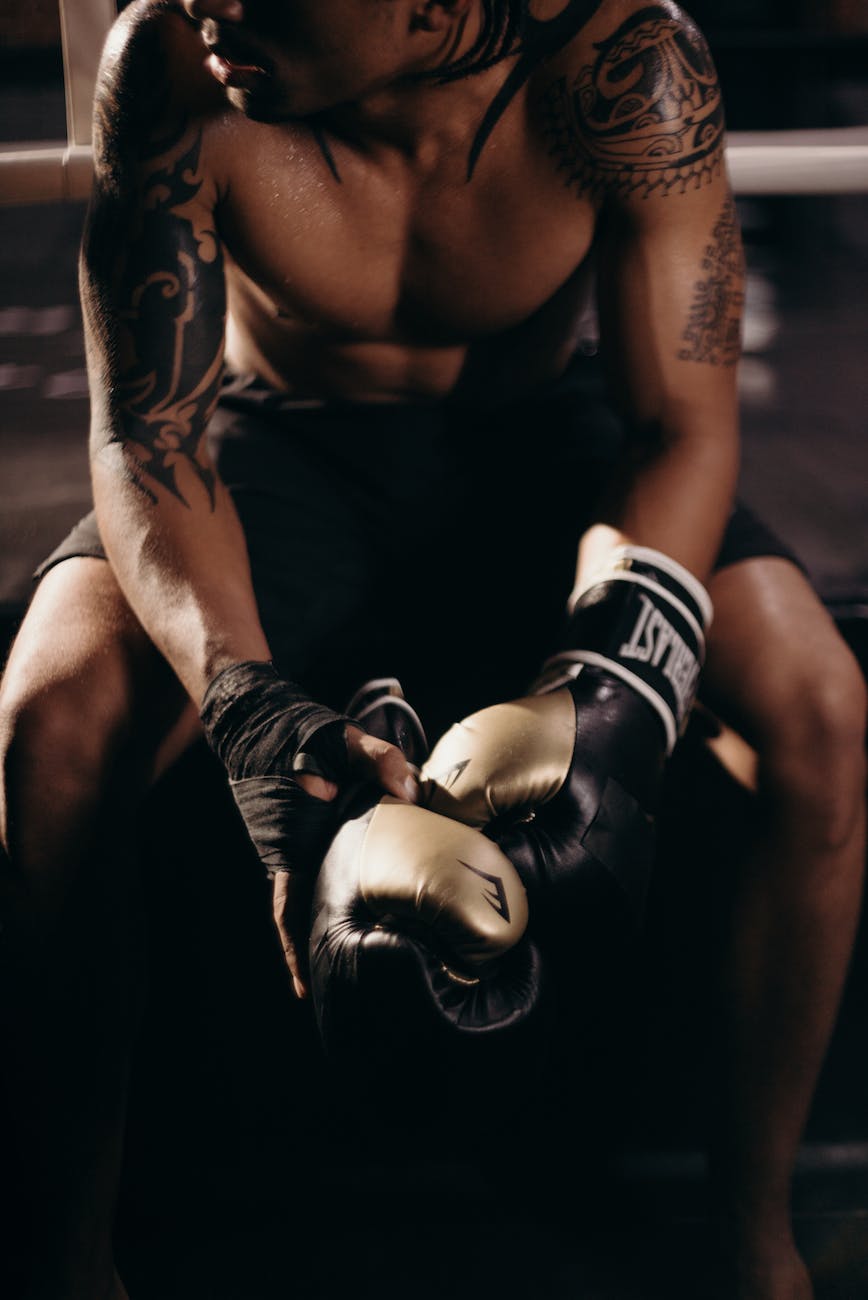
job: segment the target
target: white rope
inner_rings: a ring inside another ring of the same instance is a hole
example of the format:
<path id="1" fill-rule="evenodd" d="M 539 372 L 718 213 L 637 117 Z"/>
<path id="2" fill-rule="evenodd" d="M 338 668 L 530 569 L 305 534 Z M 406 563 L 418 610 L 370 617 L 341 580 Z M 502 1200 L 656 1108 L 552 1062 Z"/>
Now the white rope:
<path id="1" fill-rule="evenodd" d="M 735 193 L 742 195 L 814 195 L 868 192 L 868 126 L 811 132 L 732 133 L 726 156 Z M 89 145 L 56 143 L 44 145 L 23 144 L 0 150 L 0 206 L 88 197 L 92 171 L 92 157 Z M 807 133 L 817 138 L 809 143 L 798 143 Z"/>
<path id="2" fill-rule="evenodd" d="M 843 128 L 794 131 L 730 133 L 726 160 L 734 188 L 737 194 L 819 194 L 868 192 L 868 127 Z"/>
<path id="3" fill-rule="evenodd" d="M 94 89 L 100 56 L 106 34 L 117 16 L 116 0 L 59 0 L 67 119 L 68 143 L 70 147 L 89 145 L 91 140 L 91 121 Z"/>
<path id="4" fill-rule="evenodd" d="M 100 56 L 106 36 L 117 15 L 116 0 L 58 0 L 60 15 L 67 125 L 67 140 L 41 144 L 23 142 L 0 149 L 0 206 L 88 198 L 92 182 L 91 124 L 94 89 Z"/>

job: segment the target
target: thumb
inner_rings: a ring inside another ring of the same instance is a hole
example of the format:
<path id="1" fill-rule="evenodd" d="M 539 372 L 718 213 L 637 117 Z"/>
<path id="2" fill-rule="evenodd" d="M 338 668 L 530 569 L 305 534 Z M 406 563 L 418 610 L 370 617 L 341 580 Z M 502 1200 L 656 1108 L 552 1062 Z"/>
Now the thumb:
<path id="1" fill-rule="evenodd" d="M 388 742 L 356 730 L 347 737 L 348 753 L 351 769 L 356 777 L 377 783 L 383 790 L 401 800 L 412 802 L 418 801 L 418 774 L 398 747 Z"/>
<path id="2" fill-rule="evenodd" d="M 337 796 L 338 787 L 336 783 L 320 776 L 307 773 L 299 773 L 293 777 L 296 783 L 309 794 L 318 799 L 329 802 Z"/>

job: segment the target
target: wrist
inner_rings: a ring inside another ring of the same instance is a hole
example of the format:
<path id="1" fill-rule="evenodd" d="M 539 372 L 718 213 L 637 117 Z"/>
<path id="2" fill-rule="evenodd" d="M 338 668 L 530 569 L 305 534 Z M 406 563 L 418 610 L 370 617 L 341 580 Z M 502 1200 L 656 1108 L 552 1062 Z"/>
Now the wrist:
<path id="1" fill-rule="evenodd" d="M 622 544 L 612 549 L 601 564 L 575 586 L 567 603 L 567 614 L 572 614 L 582 595 L 592 587 L 619 572 L 628 573 L 654 581 L 667 589 L 672 597 L 685 603 L 704 634 L 710 626 L 713 616 L 713 607 L 706 588 L 693 574 L 676 560 L 653 548 L 631 544 Z"/>
<path id="2" fill-rule="evenodd" d="M 282 678 L 271 661 L 246 660 L 228 665 L 209 682 L 202 703 L 200 715 L 208 742 L 223 763 L 232 782 L 265 775 L 289 777 L 298 772 L 306 772 L 339 782 L 346 766 L 345 726 L 353 721 L 312 700 L 301 685 Z"/>
<path id="3" fill-rule="evenodd" d="M 251 629 L 250 634 L 238 635 L 237 630 L 230 635 L 222 635 L 206 642 L 199 671 L 200 687 L 197 699 L 200 710 L 211 684 L 223 673 L 241 664 L 272 664 L 272 655 L 268 643 L 263 634 L 256 629 Z"/>

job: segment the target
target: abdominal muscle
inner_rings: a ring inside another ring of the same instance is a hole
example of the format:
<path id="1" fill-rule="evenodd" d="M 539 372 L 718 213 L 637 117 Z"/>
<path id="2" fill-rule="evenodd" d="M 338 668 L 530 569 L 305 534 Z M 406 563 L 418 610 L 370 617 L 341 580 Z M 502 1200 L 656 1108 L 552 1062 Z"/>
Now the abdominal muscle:
<path id="1" fill-rule="evenodd" d="M 322 339 L 314 328 L 282 321 L 279 332 L 264 321 L 255 332 L 230 313 L 227 324 L 225 357 L 230 371 L 256 374 L 274 388 L 306 400 L 345 401 L 409 402 L 444 398 L 453 393 L 460 379 L 468 353 L 468 347 L 421 348 L 390 341 L 339 341 Z"/>
<path id="2" fill-rule="evenodd" d="M 588 276 L 579 276 L 527 320 L 500 333 L 467 341 L 448 340 L 435 344 L 397 337 L 381 338 L 341 336 L 313 322 L 296 318 L 283 311 L 279 315 L 259 291 L 246 292 L 249 282 L 234 293 L 230 273 L 225 355 L 227 367 L 238 374 L 254 374 L 277 390 L 307 401 L 395 402 L 402 403 L 452 399 L 472 401 L 507 400 L 527 394 L 561 375 L 589 323 Z"/>

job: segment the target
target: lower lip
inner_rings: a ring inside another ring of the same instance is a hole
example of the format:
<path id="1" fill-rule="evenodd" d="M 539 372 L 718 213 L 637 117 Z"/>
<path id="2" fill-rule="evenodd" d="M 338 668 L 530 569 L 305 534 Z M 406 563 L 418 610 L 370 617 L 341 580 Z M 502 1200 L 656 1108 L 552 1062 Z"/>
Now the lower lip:
<path id="1" fill-rule="evenodd" d="M 211 73 L 219 82 L 225 86 L 247 89 L 252 87 L 258 79 L 265 75 L 265 70 L 258 66 L 238 64 L 230 62 L 215 53 L 211 53 L 206 60 L 206 66 Z"/>

